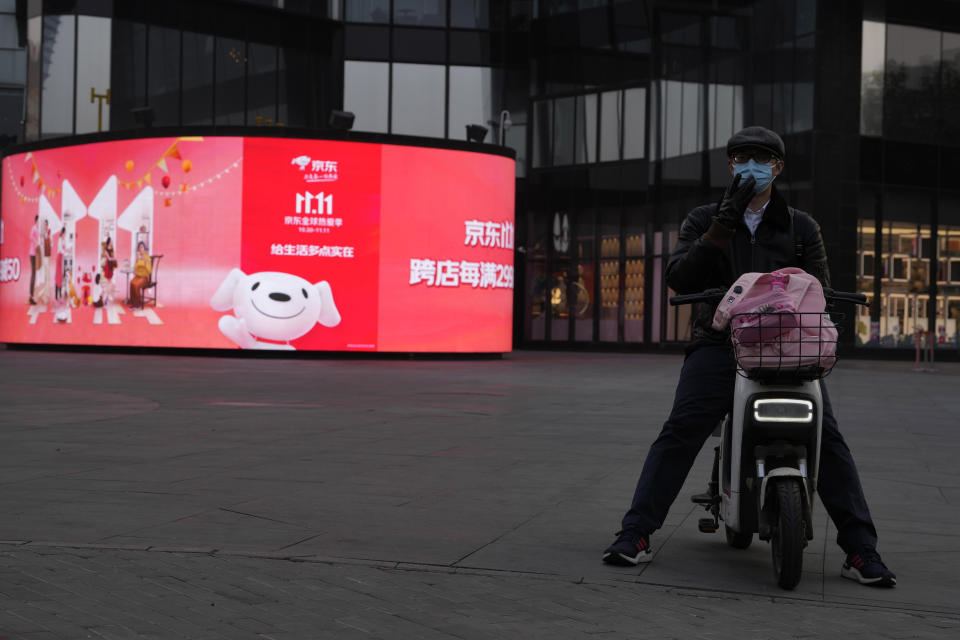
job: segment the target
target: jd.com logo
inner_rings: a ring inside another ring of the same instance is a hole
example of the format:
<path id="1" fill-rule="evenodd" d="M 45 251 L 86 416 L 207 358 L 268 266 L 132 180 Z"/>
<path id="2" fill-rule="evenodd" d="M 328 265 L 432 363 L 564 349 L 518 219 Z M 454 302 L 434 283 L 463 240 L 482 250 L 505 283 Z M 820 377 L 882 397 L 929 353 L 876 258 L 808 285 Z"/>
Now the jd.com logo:
<path id="1" fill-rule="evenodd" d="M 315 160 L 306 155 L 302 155 L 293 158 L 290 164 L 298 166 L 301 172 L 304 172 L 304 180 L 309 183 L 320 182 L 330 182 L 338 180 L 338 161 L 320 160 Z"/>

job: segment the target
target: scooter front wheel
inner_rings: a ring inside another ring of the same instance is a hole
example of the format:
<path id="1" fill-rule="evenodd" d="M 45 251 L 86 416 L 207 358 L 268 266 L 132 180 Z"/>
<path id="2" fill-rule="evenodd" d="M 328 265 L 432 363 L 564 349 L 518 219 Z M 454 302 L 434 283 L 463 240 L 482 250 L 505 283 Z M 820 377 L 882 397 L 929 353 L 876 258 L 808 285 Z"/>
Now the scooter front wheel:
<path id="1" fill-rule="evenodd" d="M 802 488 L 800 482 L 795 480 L 777 482 L 771 498 L 775 497 L 776 516 L 774 520 L 774 526 L 770 540 L 775 577 L 779 586 L 784 589 L 793 590 L 800 581 L 802 570 L 802 559 L 805 540 L 805 523 L 802 507 Z"/>

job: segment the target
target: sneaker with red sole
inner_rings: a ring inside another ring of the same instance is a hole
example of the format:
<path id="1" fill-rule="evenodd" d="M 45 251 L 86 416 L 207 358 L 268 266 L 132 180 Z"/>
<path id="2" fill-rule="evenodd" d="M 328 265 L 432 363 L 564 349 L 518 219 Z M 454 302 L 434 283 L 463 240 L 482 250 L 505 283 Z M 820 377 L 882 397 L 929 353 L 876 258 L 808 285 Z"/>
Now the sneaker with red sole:
<path id="1" fill-rule="evenodd" d="M 604 551 L 602 558 L 604 563 L 621 566 L 633 566 L 651 561 L 653 556 L 648 537 L 631 530 L 622 530 L 617 535 L 617 540 Z"/>

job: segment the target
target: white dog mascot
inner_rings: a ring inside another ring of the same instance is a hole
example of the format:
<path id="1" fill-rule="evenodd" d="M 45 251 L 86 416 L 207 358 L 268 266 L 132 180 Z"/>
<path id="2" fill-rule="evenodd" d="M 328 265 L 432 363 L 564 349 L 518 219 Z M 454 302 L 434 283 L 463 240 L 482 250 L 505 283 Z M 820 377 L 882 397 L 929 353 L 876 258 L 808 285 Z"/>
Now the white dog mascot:
<path id="1" fill-rule="evenodd" d="M 330 285 L 326 280 L 313 284 L 295 275 L 277 272 L 261 272 L 248 275 L 234 267 L 211 298 L 211 307 L 219 312 L 233 310 L 235 315 L 225 315 L 218 320 L 218 327 L 222 333 L 241 348 L 295 350 L 289 342 L 309 332 L 317 322 L 329 328 L 340 324 L 341 317 L 334 302 Z"/>

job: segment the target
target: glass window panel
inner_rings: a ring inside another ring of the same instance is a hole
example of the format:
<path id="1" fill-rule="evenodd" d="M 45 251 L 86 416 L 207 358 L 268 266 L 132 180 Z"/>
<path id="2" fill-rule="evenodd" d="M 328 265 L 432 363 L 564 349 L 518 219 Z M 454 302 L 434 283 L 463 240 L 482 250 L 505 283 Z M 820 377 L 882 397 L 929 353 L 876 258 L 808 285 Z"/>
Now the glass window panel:
<path id="1" fill-rule="evenodd" d="M 43 23 L 40 17 L 28 18 L 27 25 L 28 55 L 28 81 L 25 98 L 26 102 L 26 108 L 24 128 L 25 140 L 36 140 L 40 135 L 40 107 L 42 58 L 41 60 Z"/>
<path id="2" fill-rule="evenodd" d="M 944 32 L 942 43 L 942 97 L 943 103 L 941 111 L 945 140 L 953 144 L 960 142 L 960 34 Z"/>
<path id="3" fill-rule="evenodd" d="M 215 43 L 215 123 L 219 125 L 243 125 L 245 113 L 244 105 L 245 91 L 245 69 L 247 60 L 245 44 L 243 41 L 225 38 L 218 38 Z"/>
<path id="4" fill-rule="evenodd" d="M 450 62 L 460 64 L 491 65 L 493 58 L 491 32 L 478 31 L 463 31 L 451 30 L 450 35 Z"/>
<path id="5" fill-rule="evenodd" d="M 247 78 L 247 125 L 271 124 L 277 120 L 276 98 L 277 88 L 277 50 L 274 46 L 255 43 L 250 43 L 248 47 Z"/>
<path id="6" fill-rule="evenodd" d="M 75 16 L 45 16 L 43 20 L 43 68 L 41 122 L 42 137 L 69 135 L 73 133 L 75 26 Z"/>
<path id="7" fill-rule="evenodd" d="M 553 146 L 555 167 L 572 164 L 574 159 L 575 107 L 576 102 L 574 97 L 567 97 L 554 100 L 554 141 Z"/>
<path id="8" fill-rule="evenodd" d="M 345 50 L 347 59 L 389 60 L 390 56 L 389 45 L 389 34 L 390 28 L 385 26 L 365 25 L 346 25 L 345 30 Z"/>
<path id="9" fill-rule="evenodd" d="M 183 36 L 183 45 L 184 59 L 191 61 L 183 69 L 182 119 L 184 125 L 207 125 L 213 123 L 213 107 L 214 39 L 212 35 L 184 31 Z"/>
<path id="10" fill-rule="evenodd" d="M 123 20 L 113 20 L 113 50 L 127 52 L 122 56 L 116 56 L 111 65 L 111 129 L 129 128 L 135 125 L 130 109 L 146 106 L 146 25 Z"/>
<path id="11" fill-rule="evenodd" d="M 886 65 L 884 80 L 884 135 L 915 141 L 935 142 L 939 133 L 938 118 L 941 36 L 939 31 L 901 25 L 887 24 Z"/>
<path id="12" fill-rule="evenodd" d="M 534 122 L 533 141 L 533 167 L 539 167 L 550 166 L 552 159 L 551 147 L 552 139 L 553 104 L 551 100 L 535 102 L 533 109 Z"/>
<path id="13" fill-rule="evenodd" d="M 0 83 L 11 85 L 24 85 L 26 82 L 26 49 L 19 50 L 0 50 Z"/>
<path id="14" fill-rule="evenodd" d="M 0 14 L 0 46 L 7 47 L 17 46 L 18 38 L 15 14 Z"/>
<path id="15" fill-rule="evenodd" d="M 643 87 L 624 90 L 624 127 L 623 160 L 645 158 L 646 108 L 646 91 Z"/>
<path id="16" fill-rule="evenodd" d="M 525 336 L 531 340 L 545 340 L 545 325 L 546 315 L 545 311 L 546 301 L 546 262 L 542 260 L 532 260 L 527 263 L 527 280 L 526 285 L 528 305 L 525 317 Z"/>
<path id="17" fill-rule="evenodd" d="M 620 146 L 622 127 L 622 92 L 618 91 L 603 92 L 600 96 L 601 111 L 600 118 L 600 162 L 620 160 Z"/>
<path id="18" fill-rule="evenodd" d="M 663 157 L 667 159 L 681 155 L 683 91 L 683 83 L 669 80 L 662 83 L 661 113 L 662 123 L 661 127 Z"/>
<path id="19" fill-rule="evenodd" d="M 345 2 L 345 17 L 346 21 L 376 23 L 385 23 L 389 21 L 389 8 L 390 0 L 349 0 Z"/>
<path id="20" fill-rule="evenodd" d="M 20 121 L 23 107 L 24 93 L 23 89 L 15 88 L 8 89 L 0 88 L 0 135 L 13 136 L 22 140 Z"/>
<path id="21" fill-rule="evenodd" d="M 180 80 L 180 30 L 149 26 L 148 31 L 148 105 L 153 108 L 153 126 L 176 126 L 180 124 L 179 120 L 180 94 L 179 90 Z"/>
<path id="22" fill-rule="evenodd" d="M 446 26 L 446 0 L 394 0 L 394 23 L 428 26 Z"/>
<path id="23" fill-rule="evenodd" d="M 9 12 L 14 12 L 16 5 L 16 0 L 0 0 L 0 11 Z"/>
<path id="24" fill-rule="evenodd" d="M 861 96 L 860 131 L 862 135 L 878 136 L 882 134 L 883 95 L 886 29 L 884 23 L 864 21 L 862 27 L 861 68 Z"/>
<path id="25" fill-rule="evenodd" d="M 404 62 L 430 63 L 434 62 L 441 63 L 446 59 L 446 30 L 428 29 L 405 28 L 393 30 L 393 42 L 394 60 Z"/>
<path id="26" fill-rule="evenodd" d="M 347 60 L 344 67 L 344 109 L 355 114 L 354 130 L 388 133 L 389 97 L 389 64 L 380 62 L 364 62 Z"/>
<path id="27" fill-rule="evenodd" d="M 575 326 L 574 331 L 575 341 L 593 341 L 593 320 L 596 307 L 594 297 L 596 278 L 596 264 L 594 259 L 595 241 L 595 215 L 593 211 L 580 211 L 576 217 L 576 227 L 574 236 L 577 265 L 576 279 L 573 284 L 572 307 Z"/>
<path id="28" fill-rule="evenodd" d="M 111 63 L 111 18 L 79 16 L 77 25 L 76 110 L 76 134 L 111 130 L 110 122 L 111 108 L 105 99 L 97 99 L 91 103 L 91 91 L 104 96 L 111 83 L 110 71 Z"/>
<path id="29" fill-rule="evenodd" d="M 619 327 L 621 283 L 620 254 L 620 212 L 618 208 L 608 207 L 600 212 L 599 274 L 600 282 L 599 340 L 605 342 L 618 342 Z"/>
<path id="30" fill-rule="evenodd" d="M 391 133 L 435 137 L 444 137 L 445 79 L 445 67 L 441 65 L 409 64 L 398 63 L 393 65 Z"/>
<path id="31" fill-rule="evenodd" d="M 681 154 L 687 154 L 694 153 L 702 149 L 702 143 L 701 128 L 703 108 L 703 86 L 698 83 L 684 82 L 682 90 L 682 109 Z"/>
<path id="32" fill-rule="evenodd" d="M 490 27 L 489 17 L 490 15 L 489 0 L 450 0 L 450 26 L 454 27 L 471 28 L 479 28 L 484 29 Z"/>
<path id="33" fill-rule="evenodd" d="M 499 82 L 495 82 L 495 75 L 491 68 L 481 67 L 450 66 L 449 71 L 450 84 L 448 110 L 448 123 L 449 127 L 447 137 L 460 140 L 465 139 L 466 126 L 470 124 L 479 124 L 488 128 L 491 132 L 486 141 L 499 144 L 499 111 L 497 107 L 502 103 L 498 96 Z"/>
<path id="34" fill-rule="evenodd" d="M 734 85 L 724 84 L 711 84 L 708 88 L 710 96 L 709 106 L 711 111 L 708 115 L 708 121 L 712 131 L 709 137 L 711 141 L 711 148 L 722 148 L 735 131 L 733 126 L 734 98 Z"/>
<path id="35" fill-rule="evenodd" d="M 597 156 L 596 152 L 597 142 L 597 111 L 598 97 L 595 93 L 577 97 L 577 128 L 575 145 L 576 149 L 576 163 L 591 163 L 596 162 Z"/>

